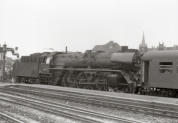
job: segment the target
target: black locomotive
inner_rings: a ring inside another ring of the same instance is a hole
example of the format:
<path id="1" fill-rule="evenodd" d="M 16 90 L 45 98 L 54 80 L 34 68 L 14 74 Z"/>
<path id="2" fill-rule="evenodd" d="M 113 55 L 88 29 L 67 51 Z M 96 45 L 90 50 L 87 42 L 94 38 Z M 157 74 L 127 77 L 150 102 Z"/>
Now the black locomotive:
<path id="1" fill-rule="evenodd" d="M 46 84 L 64 86 L 70 87 L 83 88 L 101 90 L 119 91 L 120 90 L 126 92 L 134 92 L 138 78 L 137 74 L 139 70 L 140 66 L 140 59 L 139 54 L 137 50 L 126 52 L 118 52 L 114 53 L 110 52 L 97 52 L 89 50 L 84 53 L 78 52 L 51 52 L 53 53 L 48 52 L 32 54 L 29 56 L 22 56 L 20 60 L 15 63 L 13 71 L 16 82 L 23 83 L 33 83 Z"/>

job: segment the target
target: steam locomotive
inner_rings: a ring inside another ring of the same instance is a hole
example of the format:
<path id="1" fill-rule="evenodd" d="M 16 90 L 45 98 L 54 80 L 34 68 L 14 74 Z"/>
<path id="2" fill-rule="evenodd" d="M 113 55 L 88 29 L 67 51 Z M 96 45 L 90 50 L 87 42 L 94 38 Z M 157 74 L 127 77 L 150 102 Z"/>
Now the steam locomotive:
<path id="1" fill-rule="evenodd" d="M 99 90 L 115 91 L 134 92 L 137 83 L 138 77 L 138 73 L 140 69 L 140 58 L 138 50 L 133 50 L 125 52 L 114 52 L 116 53 L 108 52 L 96 52 L 89 50 L 84 53 L 78 52 L 50 52 L 38 53 L 32 54 L 28 56 L 22 56 L 20 61 L 16 61 L 13 67 L 14 78 L 16 82 L 23 83 L 33 83 L 46 84 L 64 86 L 70 87 L 83 88 Z"/>
<path id="2" fill-rule="evenodd" d="M 164 51 L 149 51 L 141 55 L 137 50 L 126 50 L 123 52 L 98 52 L 89 50 L 84 53 L 78 52 L 50 52 L 38 53 L 32 54 L 28 56 L 22 56 L 20 60 L 15 62 L 13 68 L 14 78 L 16 82 L 23 83 L 31 83 L 46 84 L 63 86 L 79 88 L 83 88 L 99 90 L 112 91 L 119 91 L 133 93 L 139 93 L 149 95 L 155 95 L 173 97 L 178 97 L 178 75 L 177 77 L 178 69 L 178 50 Z"/>

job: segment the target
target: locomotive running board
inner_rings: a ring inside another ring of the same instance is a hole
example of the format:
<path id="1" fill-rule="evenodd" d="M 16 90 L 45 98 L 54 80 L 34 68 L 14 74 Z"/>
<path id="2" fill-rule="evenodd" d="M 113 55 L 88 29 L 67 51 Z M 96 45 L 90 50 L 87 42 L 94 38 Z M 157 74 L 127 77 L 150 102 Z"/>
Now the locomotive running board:
<path id="1" fill-rule="evenodd" d="M 62 70 L 65 71 L 82 71 L 97 72 L 116 72 L 121 74 L 125 79 L 128 83 L 133 83 L 132 79 L 131 81 L 129 75 L 125 72 L 120 70 L 116 70 L 102 69 L 98 69 L 84 68 L 49 68 L 49 70 L 62 71 Z"/>
<path id="2" fill-rule="evenodd" d="M 68 71 L 86 71 L 99 72 L 118 72 L 122 73 L 122 71 L 118 70 L 102 69 L 98 69 L 84 68 L 49 68 L 49 70 L 54 70 L 59 71 L 63 70 Z"/>

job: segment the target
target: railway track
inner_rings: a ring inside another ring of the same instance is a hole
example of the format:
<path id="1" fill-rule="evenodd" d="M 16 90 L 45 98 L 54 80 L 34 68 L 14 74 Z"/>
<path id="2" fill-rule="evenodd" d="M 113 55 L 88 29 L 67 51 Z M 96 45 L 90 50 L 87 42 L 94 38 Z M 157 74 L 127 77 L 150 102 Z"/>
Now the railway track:
<path id="1" fill-rule="evenodd" d="M 35 109 L 41 111 L 51 114 L 53 114 L 57 116 L 60 116 L 75 120 L 87 123 L 92 123 L 96 122 L 97 123 L 102 123 L 97 120 L 94 120 L 89 118 L 83 117 L 80 116 L 75 114 L 69 113 L 55 109 L 55 107 L 50 106 L 43 103 L 36 102 L 27 100 L 20 98 L 12 96 L 4 95 L 5 94 L 0 94 L 0 96 L 6 96 L 6 98 L 0 98 L 1 101 L 9 102 L 10 103 L 19 105 L 24 106 Z M 8 96 L 11 99 L 7 99 Z"/>
<path id="2" fill-rule="evenodd" d="M 0 112 L 0 119 L 5 121 L 9 123 L 24 123 L 24 122 L 17 119 L 5 113 Z"/>
<path id="3" fill-rule="evenodd" d="M 47 89 L 34 87 L 20 86 L 10 86 L 12 87 L 8 87 L 8 88 L 13 90 L 14 91 L 21 93 L 24 91 L 25 91 L 25 93 L 41 96 L 48 97 L 48 98 L 63 99 L 72 101 L 85 103 L 97 105 L 106 107 L 116 108 L 135 111 L 144 113 L 148 113 L 152 115 L 164 116 L 174 118 L 178 118 L 178 106 L 174 106 L 167 104 L 163 104 L 159 103 L 136 100 L 127 99 L 119 98 L 112 98 L 105 96 L 88 94 L 84 94 L 77 92 L 73 92 L 58 90 Z"/>
<path id="4" fill-rule="evenodd" d="M 74 107 L 65 105 L 64 104 L 56 103 L 44 100 L 45 99 L 40 99 L 27 96 L 26 96 L 22 94 L 17 94 L 13 92 L 8 94 L 13 94 L 13 96 L 5 94 L 6 97 L 12 98 L 11 99 L 10 103 L 14 103 L 12 100 L 12 99 L 15 100 L 15 103 L 18 102 L 17 104 L 27 106 L 29 107 L 29 103 L 31 108 L 33 108 L 38 109 L 49 113 L 53 113 L 53 114 L 62 116 L 77 120 L 88 123 L 97 123 L 104 122 L 103 120 L 110 122 L 123 123 L 142 123 L 137 121 L 132 120 L 128 120 L 126 119 L 113 116 L 104 114 L 102 113 L 98 113 L 86 110 L 79 108 Z M 7 99 L 3 99 L 1 98 L 0 100 L 7 101 Z M 14 98 L 14 94 L 19 96 L 19 97 L 15 96 Z M 0 94 L 2 97 L 4 94 Z M 97 119 L 103 119 L 101 120 L 95 120 Z M 50 110 L 49 108 L 50 106 Z M 91 117 L 93 118 L 90 118 Z"/>

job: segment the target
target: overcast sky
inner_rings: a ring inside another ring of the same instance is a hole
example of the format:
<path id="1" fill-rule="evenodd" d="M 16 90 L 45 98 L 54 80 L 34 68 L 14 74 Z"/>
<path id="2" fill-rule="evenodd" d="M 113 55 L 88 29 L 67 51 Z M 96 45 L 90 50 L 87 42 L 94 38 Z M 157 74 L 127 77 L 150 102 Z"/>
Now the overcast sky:
<path id="1" fill-rule="evenodd" d="M 116 42 L 121 45 L 127 45 L 131 48 L 137 48 L 142 39 L 142 33 L 144 30 L 145 36 L 145 40 L 149 47 L 153 46 L 157 46 L 159 42 L 164 42 L 168 47 L 178 43 L 178 0 L 0 0 L 0 44 L 6 42 L 8 46 L 13 47 L 18 46 L 20 55 L 26 55 L 35 52 L 48 50 L 50 48 L 57 50 L 64 50 L 67 44 L 69 51 L 84 51 L 88 49 L 92 49 L 95 45 L 104 44 L 111 40 Z"/>

